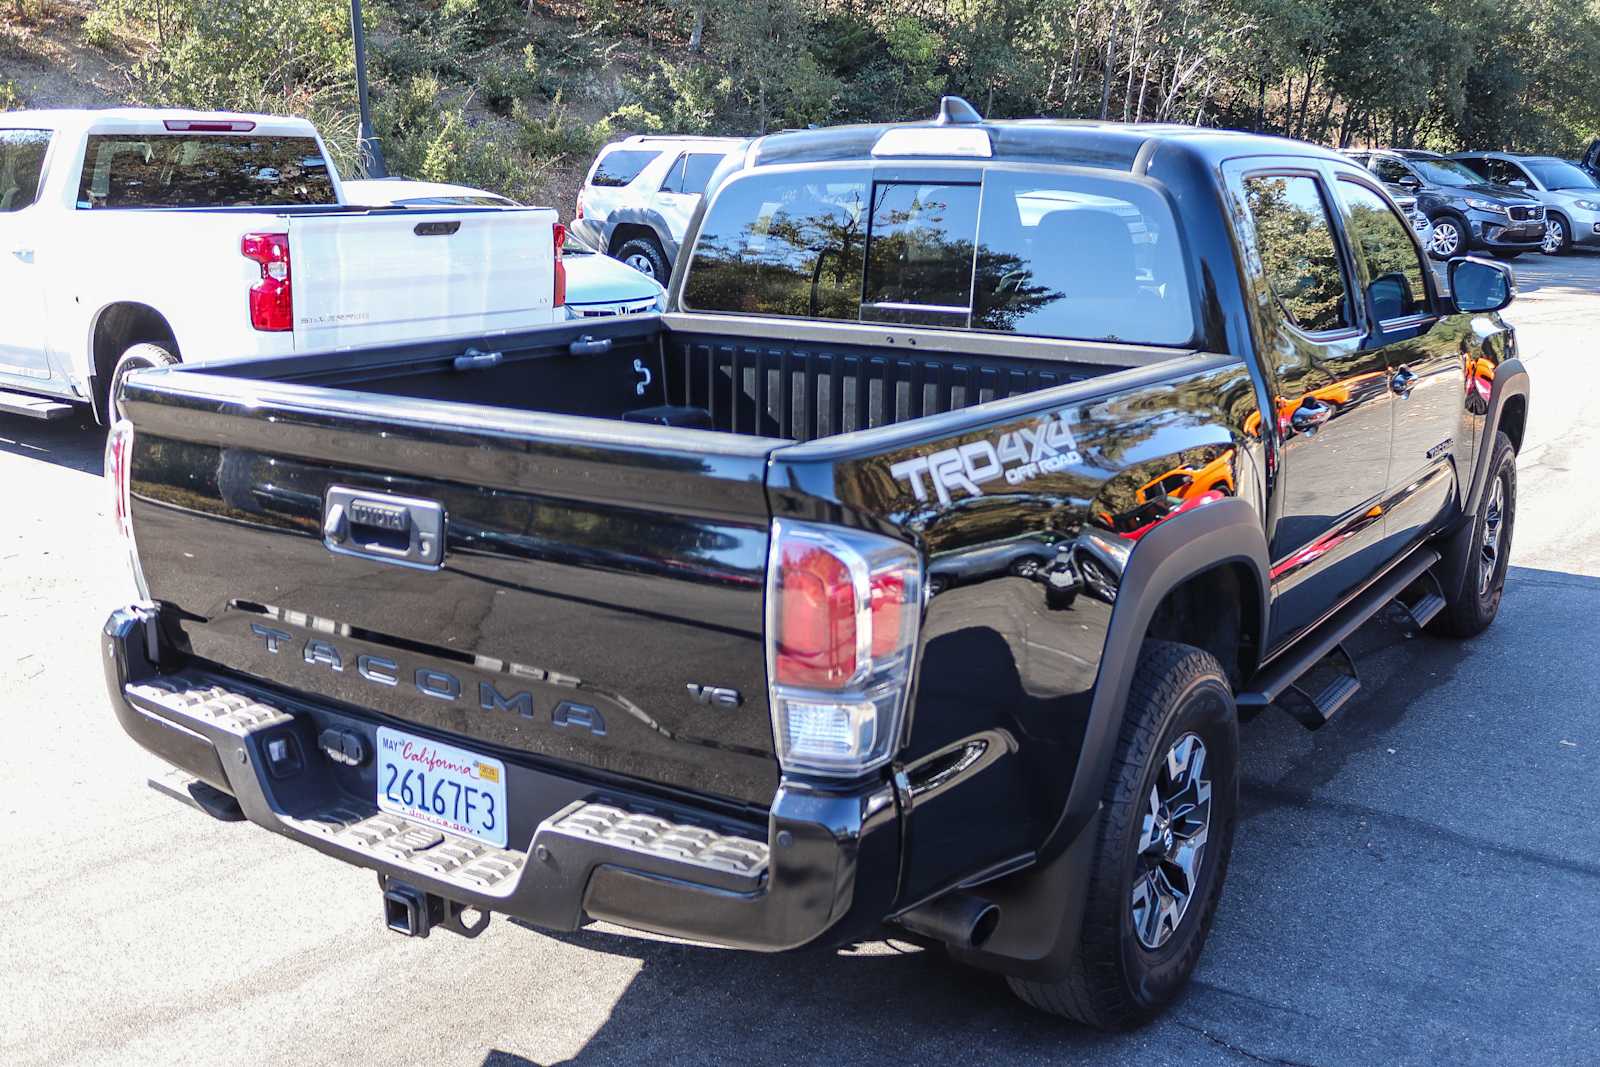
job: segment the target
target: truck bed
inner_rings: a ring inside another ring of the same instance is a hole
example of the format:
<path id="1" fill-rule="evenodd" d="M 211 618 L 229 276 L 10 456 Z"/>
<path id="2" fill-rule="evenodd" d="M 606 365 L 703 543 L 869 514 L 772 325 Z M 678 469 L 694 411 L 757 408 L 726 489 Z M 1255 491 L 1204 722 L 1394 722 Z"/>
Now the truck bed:
<path id="1" fill-rule="evenodd" d="M 682 790 L 737 808 L 770 803 L 778 778 L 767 705 L 763 618 L 774 455 L 796 442 L 839 442 L 864 455 L 902 448 L 918 424 L 947 435 L 957 410 L 1061 386 L 1182 354 L 1110 347 L 1010 344 L 1004 352 L 944 350 L 926 333 L 787 326 L 791 339 L 728 328 L 729 318 L 669 315 L 552 327 L 508 337 L 189 366 L 135 376 L 123 394 L 134 429 L 131 514 L 151 597 L 173 606 L 169 640 L 201 666 L 363 711 L 497 755 L 609 776 L 669 795 Z M 343 543 L 328 532 L 333 503 L 352 493 L 367 501 L 413 500 L 438 515 L 440 552 L 403 561 L 384 557 L 377 528 Z M 692 699 L 707 686 L 737 694 L 738 714 Z M 949 342 L 981 350 L 985 339 L 960 335 Z"/>
<path id="2" fill-rule="evenodd" d="M 211 366 L 208 373 L 453 404 L 465 403 L 512 410 L 658 424 L 801 443 L 893 424 L 1084 380 L 1180 353 L 1115 346 L 1059 345 L 1034 341 L 1035 356 L 870 343 L 858 330 L 816 329 L 790 323 L 783 338 L 730 331 L 725 323 L 703 316 L 670 315 L 442 345 L 432 345 Z M 481 358 L 457 365 L 468 351 Z"/>

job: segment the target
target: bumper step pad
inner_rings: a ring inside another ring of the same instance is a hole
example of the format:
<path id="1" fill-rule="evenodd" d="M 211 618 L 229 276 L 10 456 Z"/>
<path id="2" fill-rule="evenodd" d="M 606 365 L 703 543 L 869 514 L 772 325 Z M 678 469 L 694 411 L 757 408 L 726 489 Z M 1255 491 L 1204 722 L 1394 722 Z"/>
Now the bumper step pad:
<path id="1" fill-rule="evenodd" d="M 326 850 L 395 876 L 414 876 L 460 890 L 460 897 L 506 898 L 516 893 L 528 862 L 528 852 L 510 850 L 445 832 L 328 789 L 319 794 L 331 799 L 311 806 L 281 805 L 261 796 L 271 810 L 269 819 L 251 815 L 252 820 L 317 843 Z M 767 875 L 769 856 L 767 842 L 731 835 L 606 803 L 576 800 L 541 821 L 528 851 L 560 861 L 578 861 L 578 869 L 607 864 L 740 892 L 758 891 Z M 295 728 L 300 717 L 256 697 L 230 690 L 208 678 L 177 673 L 126 684 L 125 696 L 196 732 L 232 736 L 252 747 Z M 304 744 L 309 760 L 334 766 L 320 747 Z"/>
<path id="2" fill-rule="evenodd" d="M 598 802 L 572 806 L 546 823 L 539 838 L 545 842 L 550 834 L 603 844 L 645 856 L 686 864 L 732 879 L 727 888 L 750 890 L 757 888 L 768 867 L 769 853 L 768 844 L 745 838 L 722 835 L 705 828 L 676 824 L 653 815 L 634 813 Z"/>

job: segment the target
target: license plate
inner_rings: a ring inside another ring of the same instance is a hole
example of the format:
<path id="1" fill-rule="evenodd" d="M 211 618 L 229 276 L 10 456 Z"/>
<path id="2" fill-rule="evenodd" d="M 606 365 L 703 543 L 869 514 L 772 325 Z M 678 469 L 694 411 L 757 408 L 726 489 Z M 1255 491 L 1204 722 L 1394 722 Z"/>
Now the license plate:
<path id="1" fill-rule="evenodd" d="M 505 768 L 501 761 L 381 726 L 377 736 L 377 803 L 380 809 L 454 834 L 472 837 L 503 847 L 507 846 Z"/>

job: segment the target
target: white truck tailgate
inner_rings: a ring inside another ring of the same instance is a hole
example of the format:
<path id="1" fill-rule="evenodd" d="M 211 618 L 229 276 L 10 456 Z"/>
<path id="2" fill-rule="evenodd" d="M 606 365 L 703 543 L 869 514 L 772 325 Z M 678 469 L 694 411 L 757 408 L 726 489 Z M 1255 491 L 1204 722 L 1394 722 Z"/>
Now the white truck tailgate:
<path id="1" fill-rule="evenodd" d="M 296 350 L 310 351 L 440 337 L 514 331 L 555 321 L 560 309 L 553 307 L 554 260 L 553 229 L 558 214 L 549 208 L 495 210 L 399 210 L 362 216 L 338 215 L 290 217 L 289 226 Z"/>

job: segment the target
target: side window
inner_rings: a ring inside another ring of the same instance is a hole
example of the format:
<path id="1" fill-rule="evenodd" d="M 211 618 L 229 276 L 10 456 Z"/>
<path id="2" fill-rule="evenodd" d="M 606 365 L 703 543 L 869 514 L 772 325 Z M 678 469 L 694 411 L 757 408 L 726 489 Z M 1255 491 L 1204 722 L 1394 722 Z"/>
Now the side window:
<path id="1" fill-rule="evenodd" d="M 1533 189 L 1535 185 L 1528 173 L 1517 163 L 1510 161 L 1499 161 L 1504 169 L 1504 177 L 1497 180 L 1505 184 L 1515 181 L 1521 181 Z"/>
<path id="2" fill-rule="evenodd" d="M 1379 156 L 1373 159 L 1370 169 L 1384 182 L 1390 184 L 1397 184 L 1410 175 L 1409 169 L 1397 159 Z"/>
<path id="3" fill-rule="evenodd" d="M 0 130 L 0 213 L 16 212 L 33 204 L 37 199 L 46 154 L 51 138 L 50 132 L 37 130 Z"/>
<path id="4" fill-rule="evenodd" d="M 659 156 L 660 152 L 652 150 L 615 149 L 603 154 L 596 162 L 589 184 L 602 187 L 623 187 L 629 185 L 649 163 Z"/>
<path id="5" fill-rule="evenodd" d="M 667 174 L 660 187 L 660 191 L 664 193 L 678 193 L 682 191 L 683 177 L 686 157 L 680 154 L 676 160 L 669 169 Z"/>
<path id="6" fill-rule="evenodd" d="M 968 326 L 970 311 L 980 186 L 913 182 L 879 182 L 874 187 L 872 220 L 861 318 L 865 321 L 938 326 Z"/>
<path id="7" fill-rule="evenodd" d="M 1477 157 L 1462 159 L 1458 161 L 1479 176 L 1488 181 L 1497 181 L 1495 174 L 1499 161 Z"/>
<path id="8" fill-rule="evenodd" d="M 703 194 L 711 176 L 725 157 L 718 153 L 691 153 L 685 158 L 680 187 L 678 191 L 687 195 L 699 195 Z"/>
<path id="9" fill-rule="evenodd" d="M 1427 294 L 1423 275 L 1426 268 L 1420 259 L 1404 222 L 1376 192 L 1354 181 L 1340 180 L 1335 186 L 1349 216 L 1349 232 L 1357 255 L 1365 265 L 1369 293 L 1379 322 L 1422 313 L 1427 310 Z"/>
<path id="10" fill-rule="evenodd" d="M 1348 328 L 1354 325 L 1346 283 L 1328 210 L 1316 179 L 1306 175 L 1252 176 L 1244 182 L 1248 210 L 1254 225 L 1256 249 L 1264 276 L 1288 320 L 1305 332 L 1318 333 Z"/>

